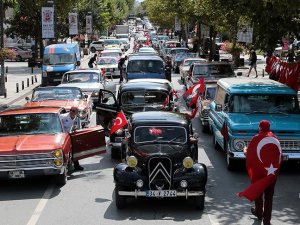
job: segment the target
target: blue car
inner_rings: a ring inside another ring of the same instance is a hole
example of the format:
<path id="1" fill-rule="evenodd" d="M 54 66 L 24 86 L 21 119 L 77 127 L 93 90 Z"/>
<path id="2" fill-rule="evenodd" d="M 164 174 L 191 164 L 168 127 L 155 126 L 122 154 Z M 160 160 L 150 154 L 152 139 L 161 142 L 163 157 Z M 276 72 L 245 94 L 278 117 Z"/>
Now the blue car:
<path id="1" fill-rule="evenodd" d="M 237 168 L 237 161 L 245 158 L 243 151 L 244 147 L 248 145 L 252 137 L 258 133 L 258 125 L 261 120 L 268 120 L 271 125 L 271 131 L 279 138 L 283 154 L 283 159 L 287 161 L 294 160 L 300 161 L 300 114 L 298 100 L 296 92 L 287 86 L 275 81 L 267 79 L 258 79 L 240 78 L 237 77 L 233 78 L 224 78 L 217 81 L 217 88 L 214 100 L 210 103 L 209 122 L 210 130 L 213 135 L 213 141 L 216 149 L 220 149 L 226 152 L 227 166 L 229 170 Z M 228 132 L 224 129 L 227 127 Z"/>

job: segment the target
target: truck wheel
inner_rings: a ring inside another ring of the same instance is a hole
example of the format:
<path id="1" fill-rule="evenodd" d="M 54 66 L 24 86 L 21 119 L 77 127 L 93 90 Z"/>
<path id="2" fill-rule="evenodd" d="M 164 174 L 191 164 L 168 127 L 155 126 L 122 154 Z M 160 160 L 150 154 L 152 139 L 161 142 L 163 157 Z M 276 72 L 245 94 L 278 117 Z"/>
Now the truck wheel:
<path id="1" fill-rule="evenodd" d="M 196 209 L 201 210 L 205 209 L 204 208 L 205 199 L 205 195 L 201 196 L 199 196 L 195 197 L 195 203 Z"/>
<path id="2" fill-rule="evenodd" d="M 237 164 L 236 160 L 230 157 L 228 151 L 226 151 L 226 158 L 227 164 L 227 168 L 229 171 L 233 171 L 236 170 Z"/>
<path id="3" fill-rule="evenodd" d="M 126 198 L 125 196 L 121 196 L 117 193 L 120 191 L 124 190 L 124 189 L 121 185 L 117 185 L 116 183 L 115 190 L 115 201 L 117 209 L 124 209 L 126 206 Z"/>
<path id="4" fill-rule="evenodd" d="M 93 53 L 97 52 L 95 51 L 97 50 L 93 47 L 89 50 Z"/>
<path id="5" fill-rule="evenodd" d="M 214 149 L 219 151 L 220 149 L 221 151 L 221 147 L 217 141 L 215 137 L 215 135 L 213 132 L 213 140 L 212 138 L 213 141 Z"/>

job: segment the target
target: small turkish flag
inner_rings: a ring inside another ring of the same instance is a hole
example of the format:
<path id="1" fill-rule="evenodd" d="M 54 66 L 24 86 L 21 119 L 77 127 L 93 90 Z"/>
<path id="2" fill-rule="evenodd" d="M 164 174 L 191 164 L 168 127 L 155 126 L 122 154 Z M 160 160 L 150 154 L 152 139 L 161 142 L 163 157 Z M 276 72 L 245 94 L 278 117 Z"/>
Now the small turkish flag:
<path id="1" fill-rule="evenodd" d="M 229 139 L 229 134 L 227 124 L 225 120 L 221 129 L 221 133 L 226 141 Z"/>
<path id="2" fill-rule="evenodd" d="M 250 178 L 251 183 L 249 187 L 245 190 L 237 194 L 240 197 L 244 197 L 251 201 L 256 200 L 264 191 L 267 187 L 276 181 L 281 163 L 282 150 L 281 149 L 280 144 L 276 136 L 271 132 L 260 132 L 258 135 L 254 136 L 250 142 L 247 150 L 246 163 L 248 174 Z"/>
<path id="3" fill-rule="evenodd" d="M 127 120 L 123 112 L 124 111 L 120 111 L 117 115 L 115 119 L 112 128 L 111 126 L 110 134 L 116 133 L 115 132 L 123 127 L 128 124 Z"/>
<path id="4" fill-rule="evenodd" d="M 204 92 L 205 89 L 204 84 L 204 78 L 202 77 L 196 84 L 188 89 L 183 95 L 183 97 L 187 97 L 187 99 L 185 99 L 189 102 L 188 105 L 189 107 L 195 104 L 196 104 L 198 98 L 200 94 Z"/>
<path id="5" fill-rule="evenodd" d="M 169 103 L 169 95 L 168 95 L 163 103 L 163 108 L 167 108 L 166 107 Z"/>

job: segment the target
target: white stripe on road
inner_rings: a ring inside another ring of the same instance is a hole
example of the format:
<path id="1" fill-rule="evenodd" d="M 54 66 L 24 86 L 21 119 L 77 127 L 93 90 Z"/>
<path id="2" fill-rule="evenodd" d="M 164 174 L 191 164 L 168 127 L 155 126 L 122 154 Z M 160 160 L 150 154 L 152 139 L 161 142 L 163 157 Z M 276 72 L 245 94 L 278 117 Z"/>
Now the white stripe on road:
<path id="1" fill-rule="evenodd" d="M 39 202 L 35 210 L 27 224 L 28 225 L 36 225 L 47 203 L 47 202 L 50 198 L 53 192 L 54 188 L 54 184 L 50 184 L 47 188 L 43 196 Z"/>

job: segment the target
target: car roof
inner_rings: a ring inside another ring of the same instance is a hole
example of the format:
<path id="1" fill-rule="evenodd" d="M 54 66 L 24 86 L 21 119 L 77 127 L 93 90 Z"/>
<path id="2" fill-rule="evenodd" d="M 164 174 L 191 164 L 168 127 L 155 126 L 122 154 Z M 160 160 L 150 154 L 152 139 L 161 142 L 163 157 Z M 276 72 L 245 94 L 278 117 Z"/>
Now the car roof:
<path id="1" fill-rule="evenodd" d="M 38 87 L 34 89 L 34 91 L 39 90 L 41 90 L 46 89 L 44 90 L 49 89 L 75 89 L 82 90 L 78 87 L 73 87 L 59 86 L 48 86 L 44 87 Z"/>
<path id="2" fill-rule="evenodd" d="M 27 114 L 44 113 L 58 113 L 63 109 L 60 107 L 47 107 L 43 106 L 31 107 L 25 107 L 21 106 L 23 107 L 9 109 L 5 110 L 1 112 L 0 111 L 0 116 L 6 115 L 10 115 Z"/>
<path id="3" fill-rule="evenodd" d="M 180 126 L 188 124 L 188 122 L 185 115 L 179 113 L 162 111 L 150 111 L 146 112 L 140 112 L 134 113 L 131 117 L 131 122 L 132 124 L 145 123 L 153 124 L 154 123 L 171 123 L 175 125 L 180 125 Z"/>
<path id="4" fill-rule="evenodd" d="M 170 85 L 170 83 L 165 82 L 165 83 L 154 81 L 155 82 L 148 81 L 151 79 L 135 79 L 140 81 L 138 82 L 129 82 L 125 83 L 120 86 L 120 92 L 134 90 L 158 90 L 170 92 L 172 89 L 172 85 Z M 156 80 L 158 79 L 154 79 L 152 80 Z"/>
<path id="5" fill-rule="evenodd" d="M 218 85 L 229 91 L 230 93 L 243 94 L 254 94 L 258 93 L 265 94 L 297 94 L 294 90 L 287 86 L 271 79 L 257 78 L 235 77 L 233 78 L 223 78 L 219 80 L 218 81 Z"/>
<path id="6" fill-rule="evenodd" d="M 128 61 L 135 60 L 155 60 L 164 61 L 161 59 L 162 58 L 156 55 L 131 55 L 128 60 Z"/>

